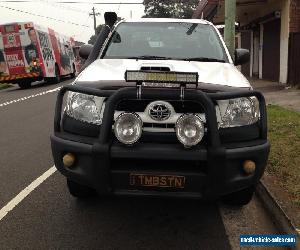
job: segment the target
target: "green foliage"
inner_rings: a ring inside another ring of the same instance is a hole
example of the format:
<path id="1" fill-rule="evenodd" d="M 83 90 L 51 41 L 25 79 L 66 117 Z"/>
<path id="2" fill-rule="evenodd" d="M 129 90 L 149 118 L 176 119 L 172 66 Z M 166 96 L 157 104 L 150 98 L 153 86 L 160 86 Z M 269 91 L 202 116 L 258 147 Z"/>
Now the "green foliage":
<path id="1" fill-rule="evenodd" d="M 191 18 L 195 9 L 198 6 L 199 0 L 189 0 L 185 1 L 173 0 L 144 0 L 143 5 L 144 3 L 145 9 L 145 16 L 143 17 L 156 18 Z"/>
<path id="2" fill-rule="evenodd" d="M 92 35 L 89 40 L 88 43 L 89 44 L 93 45 L 95 42 L 98 35 L 101 31 L 101 30 L 104 26 L 104 24 L 101 24 L 97 26 L 96 31 L 96 35 Z"/>
<path id="3" fill-rule="evenodd" d="M 271 143 L 271 150 L 267 170 L 268 172 L 277 176 L 281 183 L 281 186 L 291 194 L 293 200 L 298 204 L 300 204 L 300 163 L 300 114 L 296 112 L 288 110 L 278 106 L 272 105 L 268 105 L 268 136 Z"/>

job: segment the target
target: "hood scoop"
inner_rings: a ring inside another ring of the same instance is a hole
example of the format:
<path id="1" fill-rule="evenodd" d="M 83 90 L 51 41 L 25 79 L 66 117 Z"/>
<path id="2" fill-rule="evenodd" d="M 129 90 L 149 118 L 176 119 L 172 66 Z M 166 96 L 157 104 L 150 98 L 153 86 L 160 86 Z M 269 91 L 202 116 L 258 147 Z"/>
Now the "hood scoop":
<path id="1" fill-rule="evenodd" d="M 140 69 L 140 70 L 145 71 L 160 71 L 169 72 L 170 70 L 170 68 L 168 67 L 152 66 L 142 66 Z"/>

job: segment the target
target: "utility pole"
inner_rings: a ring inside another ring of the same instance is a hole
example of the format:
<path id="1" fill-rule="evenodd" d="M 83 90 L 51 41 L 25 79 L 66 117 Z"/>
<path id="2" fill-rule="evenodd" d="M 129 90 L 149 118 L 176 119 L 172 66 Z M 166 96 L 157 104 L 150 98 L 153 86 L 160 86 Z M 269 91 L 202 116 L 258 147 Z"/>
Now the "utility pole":
<path id="1" fill-rule="evenodd" d="M 93 16 L 94 20 L 94 27 L 95 35 L 97 35 L 96 28 L 97 30 L 96 17 L 97 16 L 101 15 L 99 14 L 101 13 L 95 13 L 95 9 L 93 6 L 92 11 L 93 12 L 88 15 Z"/>
<path id="2" fill-rule="evenodd" d="M 225 5 L 225 21 L 224 36 L 225 42 L 232 57 L 234 56 L 235 44 L 235 29 L 236 9 L 236 0 L 226 0 L 224 1 Z"/>

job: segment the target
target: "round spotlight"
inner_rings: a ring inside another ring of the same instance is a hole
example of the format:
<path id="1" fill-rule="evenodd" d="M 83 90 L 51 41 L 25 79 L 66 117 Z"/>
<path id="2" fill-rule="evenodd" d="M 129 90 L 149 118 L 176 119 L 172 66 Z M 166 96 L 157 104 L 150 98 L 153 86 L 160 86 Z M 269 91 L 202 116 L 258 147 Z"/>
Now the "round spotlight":
<path id="1" fill-rule="evenodd" d="M 142 121 L 140 117 L 135 113 L 124 112 L 117 117 L 114 126 L 114 131 L 115 135 L 119 141 L 125 144 L 129 145 L 134 143 L 138 141 L 138 140 L 141 136 L 142 130 Z"/>
<path id="2" fill-rule="evenodd" d="M 191 147 L 198 144 L 202 139 L 204 135 L 204 126 L 202 121 L 200 117 L 196 115 L 190 114 L 184 114 L 178 118 L 175 128 L 176 130 L 176 134 L 179 141 L 186 147 Z"/>

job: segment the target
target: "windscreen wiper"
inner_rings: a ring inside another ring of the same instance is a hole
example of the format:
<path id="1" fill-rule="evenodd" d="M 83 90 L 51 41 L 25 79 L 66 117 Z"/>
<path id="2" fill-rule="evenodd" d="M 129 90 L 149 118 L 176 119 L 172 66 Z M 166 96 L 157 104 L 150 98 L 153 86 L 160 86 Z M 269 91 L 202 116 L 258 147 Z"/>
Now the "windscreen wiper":
<path id="1" fill-rule="evenodd" d="M 187 35 L 191 35 L 197 27 L 198 25 L 198 23 L 195 23 L 191 25 L 186 33 Z"/>
<path id="2" fill-rule="evenodd" d="M 195 57 L 191 58 L 185 58 L 181 60 L 187 61 L 191 61 L 206 62 L 220 62 L 225 63 L 225 60 L 221 59 L 212 58 L 202 57 Z"/>
<path id="3" fill-rule="evenodd" d="M 143 55 L 141 56 L 129 57 L 126 59 L 135 59 L 150 60 L 170 60 L 174 58 L 169 57 L 158 56 L 148 55 Z"/>

